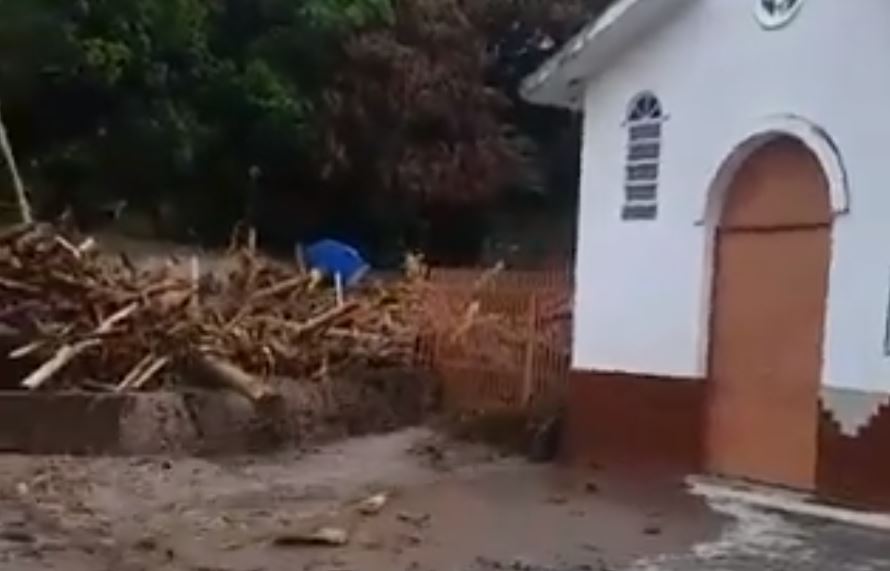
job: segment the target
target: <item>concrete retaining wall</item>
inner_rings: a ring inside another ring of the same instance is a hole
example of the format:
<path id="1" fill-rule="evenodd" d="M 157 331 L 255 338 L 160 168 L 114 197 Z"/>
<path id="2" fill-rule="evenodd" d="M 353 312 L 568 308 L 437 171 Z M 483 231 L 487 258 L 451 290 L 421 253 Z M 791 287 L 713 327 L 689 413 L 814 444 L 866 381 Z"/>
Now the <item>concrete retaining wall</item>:
<path id="1" fill-rule="evenodd" d="M 380 370 L 346 377 L 327 383 L 280 382 L 282 398 L 259 409 L 235 393 L 203 390 L 112 395 L 77 392 L 47 393 L 0 392 L 0 452 L 47 454 L 233 454 L 312 444 L 346 436 L 389 430 L 421 422 L 434 400 L 434 384 L 423 375 L 412 371 Z"/>

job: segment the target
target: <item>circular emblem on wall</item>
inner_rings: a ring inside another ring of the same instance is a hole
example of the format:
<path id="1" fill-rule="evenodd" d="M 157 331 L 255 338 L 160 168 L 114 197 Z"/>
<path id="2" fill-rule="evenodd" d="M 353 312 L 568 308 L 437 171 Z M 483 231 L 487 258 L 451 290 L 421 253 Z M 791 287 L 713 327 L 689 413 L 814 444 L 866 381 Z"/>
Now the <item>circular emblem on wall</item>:
<path id="1" fill-rule="evenodd" d="M 777 28 L 786 25 L 795 17 L 802 7 L 804 0 L 756 0 L 755 10 L 756 16 L 761 25 L 769 29 Z"/>

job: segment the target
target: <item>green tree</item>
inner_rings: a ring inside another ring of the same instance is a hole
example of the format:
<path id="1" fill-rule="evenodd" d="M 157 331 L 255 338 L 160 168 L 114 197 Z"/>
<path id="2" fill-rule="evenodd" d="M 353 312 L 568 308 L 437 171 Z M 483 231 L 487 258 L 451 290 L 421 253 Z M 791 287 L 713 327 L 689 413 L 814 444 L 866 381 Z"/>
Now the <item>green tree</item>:
<path id="1" fill-rule="evenodd" d="M 307 163 L 318 137 L 317 109 L 338 53 L 341 39 L 357 27 L 387 22 L 391 17 L 388 0 L 78 0 L 4 0 L 0 5 L 0 96 L 9 101 L 10 123 L 16 145 L 45 181 L 44 204 L 88 209 L 112 198 L 125 198 L 136 209 L 158 212 L 167 204 L 182 215 L 179 227 L 191 225 L 204 236 L 219 238 L 242 216 L 252 173 L 263 172 L 263 190 L 298 193 L 297 181 L 306 180 Z"/>

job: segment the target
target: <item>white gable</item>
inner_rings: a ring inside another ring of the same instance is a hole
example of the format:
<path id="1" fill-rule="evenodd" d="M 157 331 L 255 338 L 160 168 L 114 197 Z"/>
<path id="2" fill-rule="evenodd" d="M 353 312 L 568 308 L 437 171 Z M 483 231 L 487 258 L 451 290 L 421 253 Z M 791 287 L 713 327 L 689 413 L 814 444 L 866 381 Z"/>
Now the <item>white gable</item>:
<path id="1" fill-rule="evenodd" d="M 526 83 L 526 92 L 536 101 L 557 105 L 574 73 L 579 73 L 585 119 L 577 273 L 575 367 L 681 377 L 703 377 L 706 373 L 710 307 L 711 237 L 708 215 L 721 166 L 745 142 L 780 130 L 803 139 L 814 148 L 833 183 L 833 203 L 836 210 L 825 357 L 824 383 L 838 387 L 890 390 L 890 359 L 884 349 L 890 289 L 890 195 L 887 164 L 890 160 L 890 68 L 883 62 L 890 50 L 890 0 L 803 0 L 794 18 L 781 27 L 769 27 L 755 17 L 757 0 L 664 0 L 674 8 L 627 46 L 614 39 L 634 29 L 632 19 L 612 20 L 613 44 L 602 30 L 581 53 L 570 65 L 557 58 Z M 625 122 L 628 105 L 642 91 L 656 94 L 665 112 L 658 177 L 658 214 L 655 220 L 622 220 L 628 134 Z M 641 26 L 647 13 L 630 11 L 648 5 L 662 4 L 662 0 L 623 1 L 624 18 L 637 14 Z M 595 54 L 597 46 L 607 48 L 600 60 Z"/>

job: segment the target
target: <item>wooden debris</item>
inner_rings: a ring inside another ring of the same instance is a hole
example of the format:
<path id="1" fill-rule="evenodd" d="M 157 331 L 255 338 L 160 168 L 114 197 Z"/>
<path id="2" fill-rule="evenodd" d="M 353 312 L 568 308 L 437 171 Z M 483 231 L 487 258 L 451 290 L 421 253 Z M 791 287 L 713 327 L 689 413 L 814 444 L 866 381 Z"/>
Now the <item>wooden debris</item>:
<path id="1" fill-rule="evenodd" d="M 273 544 L 282 547 L 305 547 L 318 546 L 337 547 L 346 545 L 349 541 L 349 533 L 344 529 L 332 527 L 323 527 L 305 532 L 282 533 L 273 539 Z"/>
<path id="2" fill-rule="evenodd" d="M 300 338 L 306 336 L 357 309 L 359 305 L 356 301 L 339 305 L 312 318 L 301 324 L 294 324 L 282 321 L 282 325 L 289 329 L 293 337 Z"/>
<path id="3" fill-rule="evenodd" d="M 198 358 L 197 363 L 200 370 L 206 378 L 223 386 L 232 389 L 248 398 L 254 403 L 258 403 L 275 396 L 275 392 L 265 383 L 232 364 L 206 354 Z"/>
<path id="4" fill-rule="evenodd" d="M 130 389 L 138 379 L 142 378 L 142 376 L 156 360 L 156 357 L 152 354 L 148 354 L 139 361 L 116 387 L 116 392 L 122 392 Z"/>
<path id="5" fill-rule="evenodd" d="M 101 344 L 100 340 L 92 339 L 86 341 L 82 341 L 73 345 L 63 345 L 49 360 L 45 362 L 20 383 L 24 387 L 33 390 L 40 387 L 70 362 L 87 350 Z"/>
<path id="6" fill-rule="evenodd" d="M 40 364 L 19 383 L 26 389 L 78 389 L 122 392 L 164 387 L 193 380 L 196 371 L 217 387 L 236 391 L 256 403 L 275 396 L 270 378 L 327 383 L 345 368 L 414 365 L 418 334 L 433 332 L 445 339 L 455 330 L 458 337 L 482 321 L 478 304 L 466 303 L 457 308 L 432 304 L 420 258 L 411 264 L 409 276 L 378 282 L 367 279 L 360 285 L 331 287 L 315 272 L 291 263 L 280 263 L 248 249 L 234 249 L 215 274 L 196 257 L 142 269 L 125 257 L 103 253 L 92 238 L 71 233 L 65 234 L 48 225 L 22 224 L 0 231 L 0 330 L 13 332 L 6 347 L 17 347 L 8 356 Z"/>
<path id="7" fill-rule="evenodd" d="M 39 293 L 39 289 L 24 283 L 19 282 L 11 279 L 0 277 L 0 288 L 4 288 L 15 292 L 35 295 Z"/>
<path id="8" fill-rule="evenodd" d="M 377 515 L 385 507 L 389 500 L 389 495 L 385 493 L 379 493 L 363 500 L 358 506 L 358 510 L 360 514 L 368 516 Z"/>
<path id="9" fill-rule="evenodd" d="M 143 372 L 134 380 L 129 388 L 137 390 L 141 389 L 159 373 L 167 365 L 169 361 L 168 357 L 153 358 Z"/>

